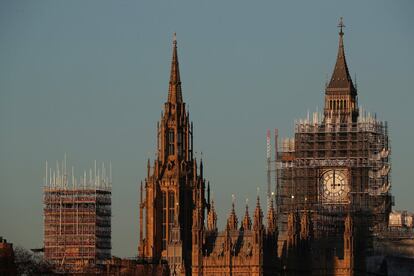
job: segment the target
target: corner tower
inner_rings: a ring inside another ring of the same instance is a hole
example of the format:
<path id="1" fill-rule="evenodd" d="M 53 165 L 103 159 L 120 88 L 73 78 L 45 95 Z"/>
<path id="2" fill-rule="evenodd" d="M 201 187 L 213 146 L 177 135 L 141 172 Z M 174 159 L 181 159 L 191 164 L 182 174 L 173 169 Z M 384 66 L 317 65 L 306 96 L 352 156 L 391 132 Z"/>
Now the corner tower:
<path id="1" fill-rule="evenodd" d="M 147 176 L 145 180 L 145 186 L 141 188 L 140 213 L 140 232 L 138 253 L 140 257 L 151 259 L 155 261 L 169 257 L 167 248 L 172 239 L 170 231 L 179 229 L 183 255 L 181 259 L 188 274 L 191 264 L 192 238 L 193 212 L 196 207 L 204 210 L 208 205 L 205 199 L 205 182 L 203 178 L 203 168 L 201 163 L 199 169 L 193 154 L 193 126 L 189 119 L 189 114 L 183 101 L 176 38 L 174 34 L 168 95 L 159 123 L 157 125 L 157 151 L 153 166 L 148 159 Z M 204 221 L 204 212 L 200 212 L 200 223 Z M 175 219 L 179 223 L 174 223 Z"/>

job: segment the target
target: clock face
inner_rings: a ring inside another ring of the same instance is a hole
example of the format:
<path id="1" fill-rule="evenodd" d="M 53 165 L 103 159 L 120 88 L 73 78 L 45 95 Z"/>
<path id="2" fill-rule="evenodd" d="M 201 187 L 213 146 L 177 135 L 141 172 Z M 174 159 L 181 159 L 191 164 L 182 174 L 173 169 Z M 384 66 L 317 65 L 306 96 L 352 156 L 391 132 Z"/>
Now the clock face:
<path id="1" fill-rule="evenodd" d="M 322 198 L 324 202 L 329 203 L 345 203 L 348 195 L 349 189 L 346 170 L 330 169 L 332 170 L 327 170 L 322 174 L 320 186 L 321 186 Z"/>

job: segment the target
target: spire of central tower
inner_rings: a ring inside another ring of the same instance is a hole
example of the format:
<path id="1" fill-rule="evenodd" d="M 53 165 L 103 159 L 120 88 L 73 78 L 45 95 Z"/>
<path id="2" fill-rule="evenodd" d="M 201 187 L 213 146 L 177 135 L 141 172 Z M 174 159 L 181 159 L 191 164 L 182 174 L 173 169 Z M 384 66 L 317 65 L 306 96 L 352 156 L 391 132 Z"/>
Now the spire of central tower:
<path id="1" fill-rule="evenodd" d="M 169 87 L 168 100 L 169 103 L 182 103 L 182 96 L 181 85 L 179 67 L 177 50 L 177 46 L 176 33 L 174 33 L 173 40 L 173 49 L 171 66 L 170 75 Z"/>

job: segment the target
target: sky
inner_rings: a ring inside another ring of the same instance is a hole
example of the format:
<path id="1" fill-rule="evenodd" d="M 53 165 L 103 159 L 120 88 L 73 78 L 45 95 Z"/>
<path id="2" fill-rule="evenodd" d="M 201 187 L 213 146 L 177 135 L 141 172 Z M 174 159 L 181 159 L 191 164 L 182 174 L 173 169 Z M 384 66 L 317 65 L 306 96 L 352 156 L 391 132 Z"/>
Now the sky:
<path id="1" fill-rule="evenodd" d="M 156 125 L 167 97 L 173 32 L 177 33 L 179 59 L 184 100 L 188 106 L 194 126 L 194 143 L 198 158 L 203 157 L 205 178 L 210 181 L 219 216 L 219 227 L 223 226 L 231 205 L 231 195 L 235 193 L 237 214 L 242 217 L 246 197 L 253 208 L 258 186 L 263 200 L 266 186 L 266 129 L 278 128 L 281 137 L 293 136 L 293 122 L 322 107 L 325 83 L 333 70 L 338 46 L 338 19 L 342 16 L 346 25 L 344 39 L 347 60 L 352 77 L 357 76 L 359 104 L 389 123 L 392 148 L 392 190 L 396 203 L 395 209 L 406 209 L 414 211 L 412 173 L 414 169 L 414 122 L 412 113 L 414 97 L 412 81 L 414 74 L 414 22 L 412 1 L 216 1 L 151 1 L 61 0 L 15 1 L 3 0 L 0 5 L 0 235 L 16 245 L 32 248 L 43 247 L 42 186 L 46 159 L 53 164 L 67 154 L 68 162 L 79 176 L 97 162 L 112 162 L 113 174 L 112 203 L 112 253 L 117 256 L 131 257 L 137 254 L 138 232 L 138 183 L 146 177 L 146 159 L 155 157 Z"/>

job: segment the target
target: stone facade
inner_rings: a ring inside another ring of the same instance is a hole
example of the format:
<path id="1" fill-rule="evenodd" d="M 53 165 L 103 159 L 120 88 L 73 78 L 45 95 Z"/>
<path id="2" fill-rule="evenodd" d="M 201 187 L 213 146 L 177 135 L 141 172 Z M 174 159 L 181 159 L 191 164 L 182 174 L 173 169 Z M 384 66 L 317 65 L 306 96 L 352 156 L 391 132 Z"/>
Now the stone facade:
<path id="1" fill-rule="evenodd" d="M 182 96 L 177 49 L 177 43 L 174 37 L 168 97 L 160 121 L 157 126 L 157 155 L 153 165 L 148 160 L 148 171 L 145 183 L 141 185 L 141 195 L 139 207 L 139 220 L 140 228 L 138 254 L 140 259 L 153 262 L 167 260 L 172 275 L 217 275 L 224 274 L 251 275 L 262 275 L 266 272 L 276 273 L 277 261 L 277 245 L 278 235 L 276 217 L 276 213 L 272 205 L 267 215 L 267 227 L 264 226 L 262 210 L 258 198 L 252 224 L 247 205 L 246 213 L 240 226 L 233 206 L 224 231 L 217 231 L 217 215 L 214 208 L 214 203 L 210 201 L 210 188 L 203 176 L 203 163 L 201 159 L 199 166 L 193 155 L 193 127 Z M 207 217 L 207 224 L 203 223 Z"/>
<path id="2" fill-rule="evenodd" d="M 325 90 L 325 106 L 321 120 L 314 116 L 313 123 L 308 119 L 296 124 L 295 138 L 284 142 L 288 146 L 277 154 L 278 184 L 276 191 L 276 209 L 271 198 L 265 220 L 258 197 L 252 220 L 247 206 L 240 224 L 233 205 L 224 230 L 218 231 L 214 202 L 210 201 L 210 185 L 204 180 L 202 159 L 199 166 L 193 155 L 193 129 L 182 95 L 177 52 L 177 43 L 174 37 L 168 97 L 157 130 L 157 154 L 152 166 L 148 160 L 148 171 L 145 183 L 141 185 L 140 213 L 139 256 L 140 260 L 167 261 L 171 275 L 361 275 L 366 269 L 365 255 L 371 247 L 369 238 L 375 228 L 387 225 L 391 203 L 389 189 L 389 145 L 386 125 L 368 116 L 360 116 L 357 100 L 357 90 L 350 76 L 345 57 L 343 38 L 343 25 L 341 21 L 340 26 L 338 55 L 332 77 Z"/>

